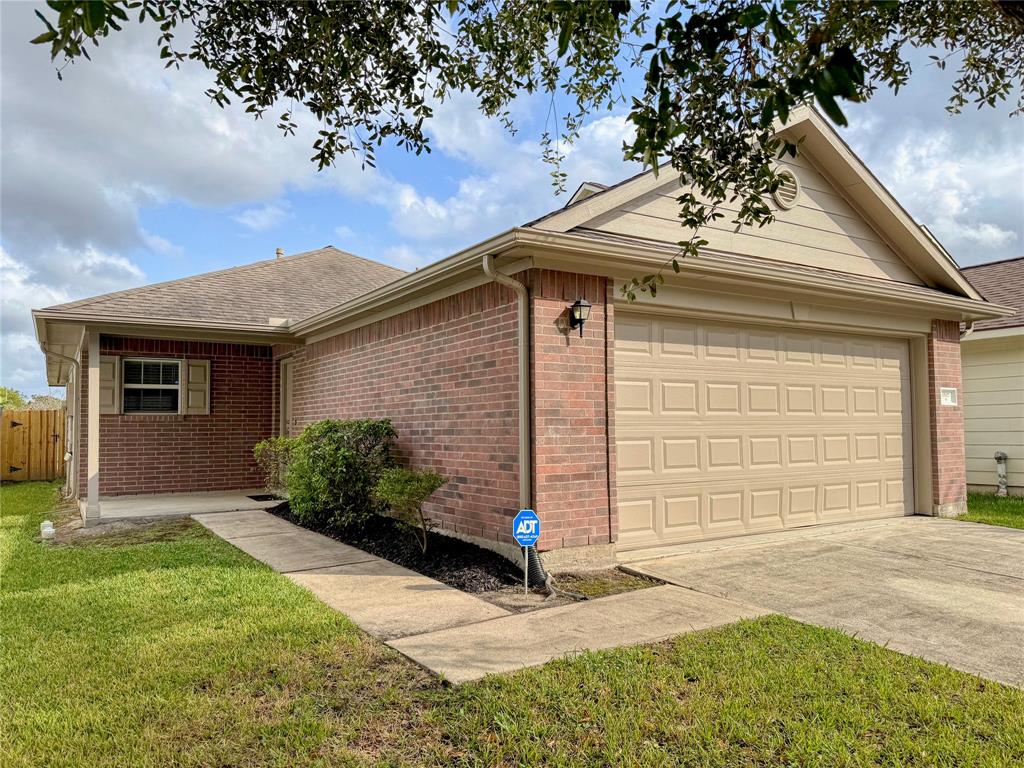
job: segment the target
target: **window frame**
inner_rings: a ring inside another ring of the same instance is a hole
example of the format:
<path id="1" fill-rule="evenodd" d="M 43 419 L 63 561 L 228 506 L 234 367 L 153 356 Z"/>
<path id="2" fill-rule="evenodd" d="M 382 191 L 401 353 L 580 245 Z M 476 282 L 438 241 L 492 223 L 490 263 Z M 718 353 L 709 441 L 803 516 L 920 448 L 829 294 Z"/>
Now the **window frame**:
<path id="1" fill-rule="evenodd" d="M 180 358 L 130 357 L 125 356 L 120 359 L 120 390 L 119 400 L 120 412 L 124 415 L 132 416 L 139 415 L 164 416 L 182 415 L 183 374 L 186 361 Z M 178 385 L 152 384 L 130 384 L 125 381 L 125 371 L 129 362 L 150 363 L 175 363 L 178 367 Z M 127 389 L 144 390 L 163 390 L 178 389 L 178 408 L 174 411 L 147 411 L 139 410 L 129 411 L 125 409 L 125 393 Z"/>

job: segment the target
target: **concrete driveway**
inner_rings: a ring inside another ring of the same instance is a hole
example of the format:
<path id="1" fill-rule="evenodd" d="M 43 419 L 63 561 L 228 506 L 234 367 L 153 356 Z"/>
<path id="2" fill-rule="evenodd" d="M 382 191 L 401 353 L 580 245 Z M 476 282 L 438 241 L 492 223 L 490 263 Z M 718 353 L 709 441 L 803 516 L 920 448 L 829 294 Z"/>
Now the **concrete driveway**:
<path id="1" fill-rule="evenodd" d="M 880 522 L 791 531 L 780 534 L 675 548 L 673 555 L 626 564 L 625 568 L 685 587 L 778 612 L 801 621 L 836 628 L 897 650 L 1016 686 L 1024 686 L 1024 530 L 922 517 L 912 517 Z"/>

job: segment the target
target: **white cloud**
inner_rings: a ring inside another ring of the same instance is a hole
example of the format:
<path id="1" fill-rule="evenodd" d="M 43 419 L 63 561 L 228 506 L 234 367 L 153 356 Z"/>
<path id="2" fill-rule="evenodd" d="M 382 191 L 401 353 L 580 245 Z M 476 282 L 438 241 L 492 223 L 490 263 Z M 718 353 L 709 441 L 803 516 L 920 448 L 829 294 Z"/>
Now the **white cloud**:
<path id="1" fill-rule="evenodd" d="M 435 251 L 421 248 L 417 249 L 407 245 L 400 245 L 385 249 L 381 256 L 381 261 L 405 270 L 410 271 L 417 269 L 439 259 L 443 258 L 444 254 L 439 254 Z"/>
<path id="2" fill-rule="evenodd" d="M 0 340 L 0 352 L 3 362 L 3 380 L 5 384 L 25 394 L 33 394 L 41 391 L 46 382 L 44 361 L 38 345 L 33 336 L 19 333 L 4 333 Z"/>
<path id="3" fill-rule="evenodd" d="M 180 257 L 184 255 L 184 249 L 180 246 L 173 243 L 167 239 L 154 233 L 149 232 L 141 228 L 140 233 L 147 248 L 152 251 L 167 256 L 176 257 Z"/>
<path id="4" fill-rule="evenodd" d="M 1019 239 L 1016 232 L 1009 230 L 1003 229 L 994 224 L 988 223 L 982 223 L 977 225 L 961 227 L 960 236 L 964 239 L 987 248 L 1001 248 L 1015 242 Z"/>
<path id="5" fill-rule="evenodd" d="M 1018 153 L 999 151 L 994 155 L 983 145 L 958 147 L 956 138 L 947 126 L 926 132 L 908 132 L 877 155 L 874 165 L 882 181 L 921 223 L 925 224 L 956 258 L 969 262 L 998 258 L 1010 248 L 1018 247 L 1020 222 L 1000 222 L 1000 208 L 992 202 L 1009 199 L 1024 207 L 1024 160 Z M 875 129 L 880 131 L 884 128 L 880 122 Z"/>
<path id="6" fill-rule="evenodd" d="M 30 314 L 32 306 L 44 306 L 66 301 L 68 297 L 65 292 L 33 281 L 31 271 L 27 265 L 13 258 L 4 249 L 0 247 L 0 326 L 4 330 L 0 340 L 0 365 L 4 384 L 20 390 L 39 391 L 45 381 L 43 359 L 34 336 Z"/>
<path id="7" fill-rule="evenodd" d="M 432 105 L 434 113 L 427 128 L 431 137 L 432 145 L 448 156 L 467 161 L 481 169 L 506 167 L 509 153 L 519 150 L 511 141 L 508 133 L 498 120 L 488 119 L 480 112 L 477 99 L 471 94 L 455 93 L 444 103 Z"/>
<path id="8" fill-rule="evenodd" d="M 928 61 L 926 50 L 910 53 L 914 69 L 910 82 L 896 95 L 882 88 L 866 103 L 846 108 L 851 125 L 842 133 L 875 174 L 918 221 L 929 228 L 960 264 L 967 265 L 1022 255 L 1024 245 L 1024 119 L 1010 116 L 1007 104 L 951 115 L 944 110 L 952 88 L 955 61 L 943 72 Z"/>
<path id="9" fill-rule="evenodd" d="M 145 283 L 145 276 L 142 270 L 127 258 L 114 254 L 105 254 L 90 246 L 78 253 L 71 252 L 66 249 L 58 249 L 63 256 L 62 260 L 66 266 L 66 275 L 72 286 L 90 286 L 88 295 L 122 289 L 127 286 L 138 285 Z"/>
<path id="10" fill-rule="evenodd" d="M 429 127 L 432 138 L 443 151 L 473 162 L 476 171 L 458 180 L 453 194 L 442 199 L 421 192 L 411 184 L 395 183 L 380 187 L 375 200 L 391 210 L 391 224 L 397 235 L 417 241 L 435 243 L 450 252 L 511 227 L 525 223 L 567 203 L 568 195 L 556 196 L 551 177 L 552 168 L 543 162 L 539 145 L 531 140 L 516 140 L 503 131 L 496 121 L 488 119 L 478 112 L 471 100 L 460 98 L 438 108 L 435 121 Z M 631 135 L 631 128 L 622 115 L 609 115 L 589 123 L 574 144 L 563 147 L 565 157 L 562 168 L 568 175 L 567 189 L 570 193 L 583 181 L 615 183 L 639 171 L 640 165 L 623 161 L 622 145 Z"/>
<path id="11" fill-rule="evenodd" d="M 35 302 L 37 306 L 53 305 L 67 300 L 67 295 L 64 291 L 50 286 L 42 285 L 33 281 L 31 270 L 26 264 L 14 258 L 0 246 L 0 295 L 3 299 L 0 308 L 2 323 L 5 328 L 16 327 L 31 327 L 15 313 L 9 312 L 12 306 L 19 303 L 23 304 L 27 301 Z"/>
<path id="12" fill-rule="evenodd" d="M 4 383 L 28 384 L 35 370 L 41 387 L 42 357 L 32 350 L 29 308 L 139 285 L 146 279 L 133 257 L 145 253 L 182 257 L 182 247 L 140 226 L 139 209 L 156 204 L 175 203 L 196 207 L 222 207 L 259 204 L 241 218 L 253 229 L 268 228 L 279 213 L 264 201 L 277 200 L 289 189 L 333 188 L 344 194 L 364 193 L 376 174 L 360 171 L 357 160 L 342 159 L 337 167 L 318 175 L 308 157 L 316 122 L 307 121 L 297 137 L 283 138 L 271 119 L 255 122 L 237 106 L 222 110 L 204 96 L 213 76 L 193 63 L 176 70 L 165 70 L 155 51 L 156 27 L 132 23 L 91 51 L 92 59 L 64 68 L 62 82 L 58 81 L 46 47 L 27 43 L 40 29 L 30 3 L 1 3 L 0 43 L 3 90 L 0 116 L 2 243 L 5 250 L 2 361 Z"/>
<path id="13" fill-rule="evenodd" d="M 103 253 L 91 247 L 78 252 L 60 247 L 45 255 L 46 279 L 38 271 L 0 247 L 0 370 L 5 385 L 31 393 L 42 392 L 45 384 L 44 360 L 37 343 L 31 318 L 31 309 L 62 303 L 78 296 L 97 294 L 143 284 L 146 276 L 133 264 L 123 257 Z"/>
<path id="14" fill-rule="evenodd" d="M 265 231 L 276 227 L 292 216 L 289 205 L 285 204 L 268 204 L 253 208 L 246 209 L 234 217 L 236 221 L 252 231 Z"/>
<path id="15" fill-rule="evenodd" d="M 132 248 L 151 247 L 137 219 L 141 206 L 171 201 L 198 206 L 222 207 L 276 200 L 289 189 L 333 188 L 348 194 L 364 193 L 377 174 L 361 170 L 356 158 L 340 158 L 337 167 L 318 174 L 308 158 L 317 123 L 301 115 L 298 135 L 284 138 L 272 119 L 255 121 L 237 105 L 221 110 L 204 95 L 213 75 L 195 63 L 185 63 L 180 70 L 165 70 L 155 53 L 155 27 L 133 24 L 104 41 L 91 58 L 63 69 L 63 82 L 57 81 L 46 47 L 27 44 L 40 27 L 30 4 L 2 4 L 3 92 L 3 193 L 5 245 L 29 258 L 29 247 L 58 242 L 70 247 L 94 246 L 108 252 L 126 252 Z"/>

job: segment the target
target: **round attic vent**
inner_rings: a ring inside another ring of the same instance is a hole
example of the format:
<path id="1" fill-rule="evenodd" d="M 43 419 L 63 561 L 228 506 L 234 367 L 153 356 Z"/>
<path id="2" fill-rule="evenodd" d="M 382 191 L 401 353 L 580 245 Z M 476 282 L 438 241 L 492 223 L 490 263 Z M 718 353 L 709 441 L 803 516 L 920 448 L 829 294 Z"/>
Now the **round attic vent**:
<path id="1" fill-rule="evenodd" d="M 788 210 L 794 207 L 798 200 L 801 190 L 799 182 L 796 176 L 789 169 L 785 169 L 778 172 L 779 185 L 773 194 L 773 198 L 780 208 Z"/>

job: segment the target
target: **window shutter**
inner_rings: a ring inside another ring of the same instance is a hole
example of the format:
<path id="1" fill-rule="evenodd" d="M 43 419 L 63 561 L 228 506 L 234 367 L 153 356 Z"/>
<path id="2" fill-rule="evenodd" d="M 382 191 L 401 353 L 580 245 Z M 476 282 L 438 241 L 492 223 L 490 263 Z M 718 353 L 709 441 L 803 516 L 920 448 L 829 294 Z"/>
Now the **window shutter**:
<path id="1" fill-rule="evenodd" d="M 210 360 L 187 360 L 185 364 L 185 402 L 182 412 L 187 415 L 206 415 L 210 413 Z"/>
<path id="2" fill-rule="evenodd" d="M 115 356 L 101 356 L 99 365 L 100 393 L 100 414 L 115 414 L 120 413 L 120 394 L 119 357 Z"/>

